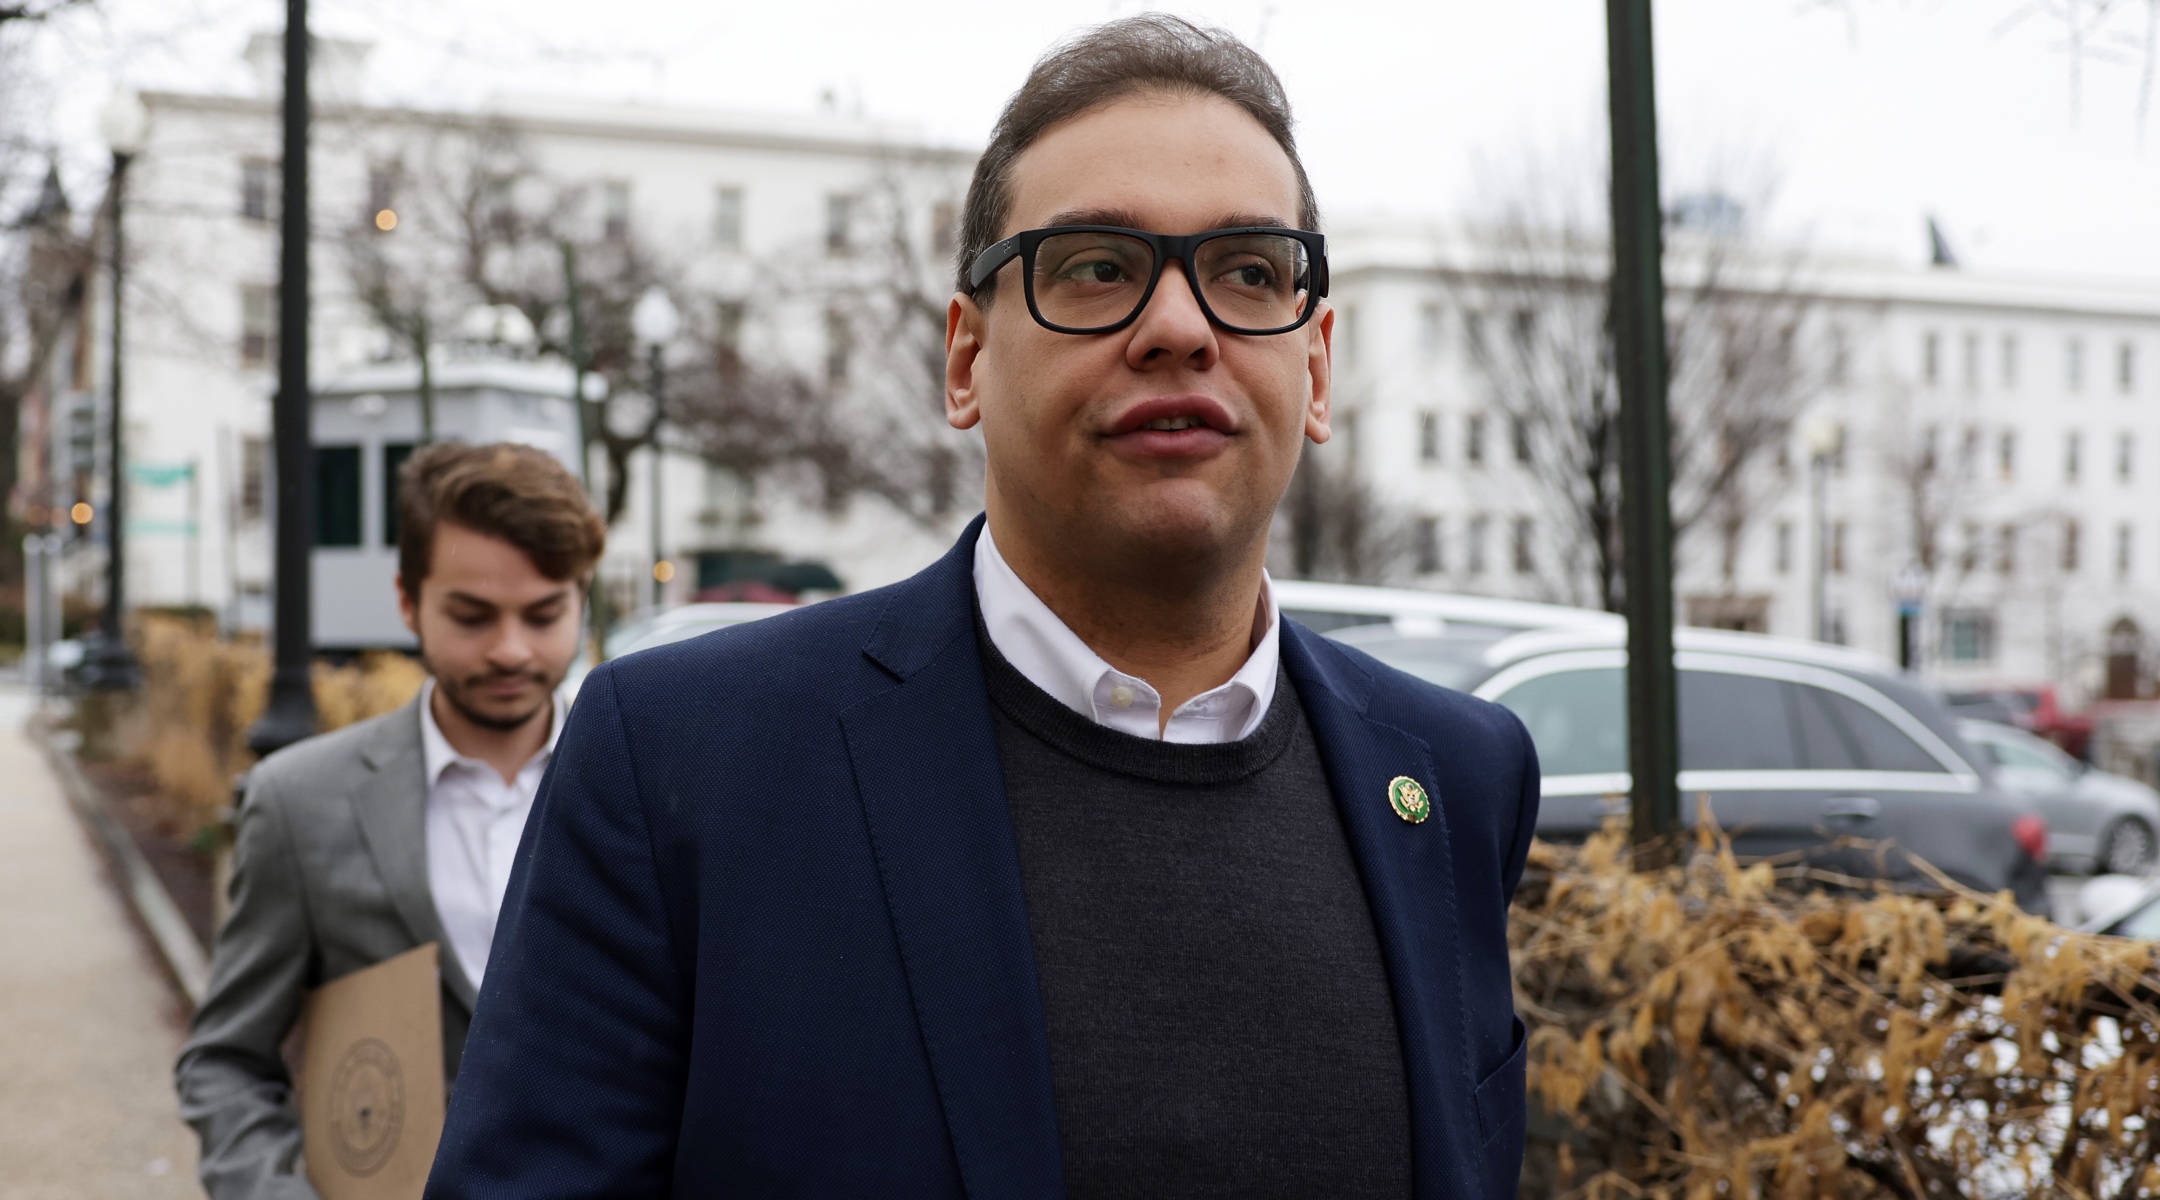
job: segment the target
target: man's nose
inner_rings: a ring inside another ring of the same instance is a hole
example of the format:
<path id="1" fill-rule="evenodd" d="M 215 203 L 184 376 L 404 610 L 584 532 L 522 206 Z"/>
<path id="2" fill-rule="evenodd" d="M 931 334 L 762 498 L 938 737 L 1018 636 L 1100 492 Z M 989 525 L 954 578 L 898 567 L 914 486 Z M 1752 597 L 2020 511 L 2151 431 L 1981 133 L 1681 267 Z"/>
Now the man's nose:
<path id="1" fill-rule="evenodd" d="M 488 650 L 487 656 L 491 664 L 498 667 L 509 668 L 522 666 L 532 658 L 532 646 L 520 622 L 513 619 L 503 623 Z"/>
<path id="2" fill-rule="evenodd" d="M 1191 285 L 1182 262 L 1174 260 L 1165 263 L 1157 287 L 1136 321 L 1133 335 L 1128 345 L 1128 360 L 1136 369 L 1165 362 L 1191 360 L 1191 365 L 1200 370 L 1212 365 L 1219 353 L 1218 337 Z"/>

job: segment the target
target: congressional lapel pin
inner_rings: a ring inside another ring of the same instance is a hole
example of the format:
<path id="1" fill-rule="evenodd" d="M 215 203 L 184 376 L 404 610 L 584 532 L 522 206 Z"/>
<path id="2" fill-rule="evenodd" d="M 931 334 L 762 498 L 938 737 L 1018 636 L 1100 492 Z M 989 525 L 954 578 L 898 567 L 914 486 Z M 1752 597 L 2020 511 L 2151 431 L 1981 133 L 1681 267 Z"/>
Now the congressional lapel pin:
<path id="1" fill-rule="evenodd" d="M 1387 792 L 1390 805 L 1396 814 L 1407 822 L 1414 824 L 1423 822 L 1431 813 L 1431 802 L 1425 790 L 1416 780 L 1406 776 L 1397 776 L 1389 783 Z"/>

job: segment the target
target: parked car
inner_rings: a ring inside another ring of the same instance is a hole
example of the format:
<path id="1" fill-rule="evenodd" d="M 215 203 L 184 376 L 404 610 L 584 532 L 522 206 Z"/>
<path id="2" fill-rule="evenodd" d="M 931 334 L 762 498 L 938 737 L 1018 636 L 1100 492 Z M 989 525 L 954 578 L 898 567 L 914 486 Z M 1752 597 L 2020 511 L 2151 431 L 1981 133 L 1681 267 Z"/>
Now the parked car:
<path id="1" fill-rule="evenodd" d="M 604 658 L 610 659 L 697 636 L 718 629 L 786 612 L 795 606 L 789 604 L 748 602 L 699 602 L 657 611 L 647 610 L 617 623 L 609 632 L 603 643 Z"/>
<path id="2" fill-rule="evenodd" d="M 1959 722 L 1965 739 L 1990 759 L 2003 786 L 2031 798 L 2049 825 L 2049 863 L 2063 872 L 2142 875 L 2153 869 L 2160 857 L 2160 794 L 2139 781 L 2091 768 L 2043 738 L 1998 723 L 1969 719 Z"/>
<path id="3" fill-rule="evenodd" d="M 1902 852 L 1919 857 L 1959 882 L 1985 892 L 2008 888 L 2029 911 L 2046 912 L 2046 824 L 2032 801 L 2000 786 L 1986 757 L 1965 743 L 1954 720 L 1935 697 L 1902 680 L 1889 663 L 1839 647 L 1723 631 L 1676 630 L 1683 821 L 1692 825 L 1704 799 L 1739 854 L 1752 859 L 1794 855 L 1831 870 L 1914 883 L 1924 878 Z M 1414 675 L 1499 702 L 1522 717 L 1539 752 L 1544 775 L 1539 835 L 1553 840 L 1578 840 L 1624 809 L 1629 788 L 1625 628 L 1584 626 L 1493 637 L 1462 633 L 1431 638 L 1379 626 L 1338 629 L 1332 635 Z M 1851 842 L 1892 843 L 1896 849 L 1871 851 Z"/>
<path id="4" fill-rule="evenodd" d="M 2046 738 L 2079 759 L 2087 758 L 2094 724 L 2091 712 L 2071 713 L 2064 708 L 2053 685 L 2039 684 L 2027 686 L 2003 686 L 1972 688 L 1948 692 L 1944 697 L 1954 715 L 2012 725 Z"/>
<path id="5" fill-rule="evenodd" d="M 2123 875 L 2101 875 L 2089 880 L 2078 896 L 2081 915 L 2080 931 L 2160 941 L 2160 881 Z"/>
<path id="6" fill-rule="evenodd" d="M 1446 633 L 1490 638 L 1527 630 L 1558 628 L 1607 628 L 1625 631 L 1624 620 L 1614 614 L 1566 606 L 1419 590 L 1280 579 L 1272 581 L 1275 599 L 1282 613 L 1321 633 L 1366 626 L 1390 627 L 1401 633 L 1434 636 Z"/>

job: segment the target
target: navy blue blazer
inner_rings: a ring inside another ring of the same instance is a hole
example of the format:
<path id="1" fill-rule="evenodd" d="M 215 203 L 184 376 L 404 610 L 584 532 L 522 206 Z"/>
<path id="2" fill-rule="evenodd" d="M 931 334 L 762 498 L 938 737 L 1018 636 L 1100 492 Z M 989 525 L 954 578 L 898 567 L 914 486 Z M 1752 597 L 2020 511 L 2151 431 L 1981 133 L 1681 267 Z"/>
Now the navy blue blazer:
<path id="1" fill-rule="evenodd" d="M 945 557 L 909 581 L 610 662 L 590 675 L 570 715 L 524 832 L 427 1195 L 431 1200 L 757 1196 L 1053 1198 L 1065 1192 L 1045 1028 L 1018 858 L 973 623 L 972 554 L 980 517 Z M 1505 709 L 1424 683 L 1285 620 L 1284 670 L 1306 708 L 1377 926 L 1406 1060 L 1416 1197 L 1514 1197 L 1525 1127 L 1525 1032 L 1512 1007 L 1506 916 L 1535 825 L 1540 775 L 1527 733 Z M 1389 808 L 1387 786 L 1399 774 L 1422 782 L 1434 802 L 1429 820 L 1410 825 Z"/>

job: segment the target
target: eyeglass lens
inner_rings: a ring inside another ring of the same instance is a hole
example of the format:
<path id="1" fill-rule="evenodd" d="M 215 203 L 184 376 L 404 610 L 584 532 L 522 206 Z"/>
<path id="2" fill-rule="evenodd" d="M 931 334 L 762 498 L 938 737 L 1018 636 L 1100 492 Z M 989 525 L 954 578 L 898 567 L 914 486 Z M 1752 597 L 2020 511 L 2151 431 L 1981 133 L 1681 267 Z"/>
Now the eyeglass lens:
<path id="1" fill-rule="evenodd" d="M 1077 232 L 1054 235 L 1043 240 L 1036 251 L 1032 287 L 1038 311 L 1047 323 L 1074 329 L 1098 329 L 1117 325 L 1134 315 L 1143 301 L 1155 265 L 1152 247 L 1137 239 L 1113 233 Z M 1205 305 L 1222 324 L 1245 332 L 1269 332 L 1297 325 L 1306 304 L 1311 275 L 1306 247 L 1298 238 L 1266 233 L 1240 233 L 1209 239 L 1195 248 L 1193 265 Z"/>

